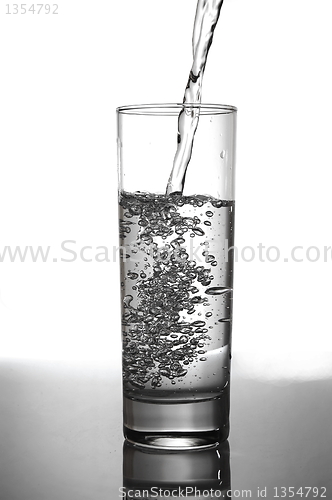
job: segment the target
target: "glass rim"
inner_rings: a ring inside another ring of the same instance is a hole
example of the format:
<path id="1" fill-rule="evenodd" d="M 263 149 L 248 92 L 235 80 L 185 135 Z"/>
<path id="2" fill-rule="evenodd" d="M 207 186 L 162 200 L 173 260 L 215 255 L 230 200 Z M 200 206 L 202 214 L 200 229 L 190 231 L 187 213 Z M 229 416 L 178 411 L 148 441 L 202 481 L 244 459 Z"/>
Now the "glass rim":
<path id="1" fill-rule="evenodd" d="M 201 115 L 211 115 L 232 114 L 237 112 L 237 107 L 230 105 L 203 103 L 157 103 L 155 104 L 147 104 L 129 105 L 117 107 L 116 110 L 118 114 L 140 115 L 151 116 L 177 116 L 182 108 L 191 109 L 199 109 Z"/>

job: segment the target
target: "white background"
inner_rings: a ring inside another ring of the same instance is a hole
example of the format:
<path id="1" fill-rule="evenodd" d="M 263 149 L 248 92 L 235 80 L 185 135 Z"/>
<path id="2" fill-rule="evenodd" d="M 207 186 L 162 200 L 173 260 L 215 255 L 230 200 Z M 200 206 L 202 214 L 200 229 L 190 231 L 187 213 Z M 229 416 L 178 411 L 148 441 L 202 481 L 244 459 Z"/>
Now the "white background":
<path id="1" fill-rule="evenodd" d="M 7 246 L 51 246 L 52 257 L 48 263 L 10 262 L 6 258 L 0 265 L 0 356 L 7 358 L 86 360 L 105 360 L 120 370 L 120 330 L 118 262 L 112 262 L 112 249 L 117 243 L 117 193 L 115 107 L 123 104 L 181 101 L 191 62 L 191 33 L 195 11 L 195 0 L 125 0 L 58 0 L 58 15 L 6 14 L 6 3 L 2 0 L 0 6 L 1 85 L 0 102 L 0 253 Z M 330 0 L 279 0 L 225 0 L 206 69 L 202 101 L 236 105 L 239 109 L 238 120 L 236 247 L 278 246 L 283 257 L 277 262 L 260 262 L 257 255 L 252 263 L 239 258 L 235 271 L 233 351 L 243 370 L 260 377 L 324 377 L 331 373 L 332 332 L 331 305 L 331 251 L 327 263 L 323 259 L 324 246 L 332 246 L 331 227 L 331 119 L 332 115 L 331 30 L 332 6 Z M 53 262 L 53 258 L 61 257 L 60 246 L 63 240 L 75 240 L 77 251 L 85 244 L 94 248 L 85 255 L 94 259 L 97 246 L 108 246 L 111 262 Z M 315 263 L 305 259 L 305 249 L 311 246 L 320 248 L 322 258 Z M 297 244 L 305 247 L 296 257 L 304 257 L 304 262 L 283 262 Z"/>

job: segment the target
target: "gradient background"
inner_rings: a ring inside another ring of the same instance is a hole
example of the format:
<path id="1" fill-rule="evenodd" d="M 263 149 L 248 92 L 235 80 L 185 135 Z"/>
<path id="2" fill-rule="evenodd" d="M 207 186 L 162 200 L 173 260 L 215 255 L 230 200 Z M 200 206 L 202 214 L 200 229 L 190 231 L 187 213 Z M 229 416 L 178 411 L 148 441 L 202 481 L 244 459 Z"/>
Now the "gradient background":
<path id="1" fill-rule="evenodd" d="M 191 62 L 191 33 L 195 10 L 195 0 L 129 0 L 125 2 L 58 0 L 58 15 L 6 15 L 6 1 L 0 2 L 1 87 L 0 114 L 0 254 L 5 246 L 52 246 L 52 257 L 61 257 L 60 242 L 75 239 L 77 248 L 92 245 L 91 257 L 98 246 L 117 247 L 117 195 L 115 106 L 134 103 L 181 101 Z M 0 500 L 62 500 L 115 498 L 110 489 L 121 486 L 121 394 L 118 262 L 10 262 L 6 259 L 0 263 Z M 239 109 L 238 125 L 236 244 L 240 249 L 246 246 L 278 246 L 283 257 L 288 257 L 293 246 L 332 246 L 330 227 L 332 79 L 330 61 L 332 5 L 328 0 L 308 1 L 225 0 L 209 57 L 204 82 L 203 101 L 236 105 Z M 273 486 L 290 485 L 328 486 L 322 463 L 331 463 L 330 393 L 332 374 L 331 261 L 267 262 L 239 260 L 235 269 L 233 348 L 232 477 L 241 488 L 249 488 L 250 481 Z M 248 459 L 255 448 L 258 460 Z"/>

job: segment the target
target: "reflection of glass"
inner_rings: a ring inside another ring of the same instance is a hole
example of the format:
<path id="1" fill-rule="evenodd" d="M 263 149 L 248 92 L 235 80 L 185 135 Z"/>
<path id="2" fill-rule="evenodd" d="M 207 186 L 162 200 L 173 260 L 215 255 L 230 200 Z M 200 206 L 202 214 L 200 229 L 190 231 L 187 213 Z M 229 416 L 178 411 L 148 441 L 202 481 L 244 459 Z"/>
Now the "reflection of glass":
<path id="1" fill-rule="evenodd" d="M 199 109 L 200 119 L 195 138 L 191 161 L 186 174 L 183 193 L 177 192 L 165 195 L 166 188 L 174 157 L 174 134 L 177 129 L 178 116 L 184 105 L 155 105 L 118 108 L 119 191 L 120 239 L 122 253 L 121 266 L 124 415 L 125 436 L 132 441 L 156 447 L 183 448 L 206 446 L 227 439 L 229 428 L 229 386 L 232 308 L 233 264 L 234 188 L 236 109 L 230 106 L 214 105 L 194 105 Z M 185 112 L 193 113 L 193 105 L 188 105 Z"/>
<path id="2" fill-rule="evenodd" d="M 123 450 L 123 493 L 127 494 L 126 498 L 143 498 L 143 489 L 147 498 L 148 493 L 151 498 L 181 497 L 181 493 L 186 497 L 199 497 L 198 493 L 205 498 L 232 498 L 226 494 L 230 489 L 230 474 L 229 445 L 227 440 L 214 448 L 196 450 L 172 451 L 153 448 L 140 447 L 125 440 Z"/>

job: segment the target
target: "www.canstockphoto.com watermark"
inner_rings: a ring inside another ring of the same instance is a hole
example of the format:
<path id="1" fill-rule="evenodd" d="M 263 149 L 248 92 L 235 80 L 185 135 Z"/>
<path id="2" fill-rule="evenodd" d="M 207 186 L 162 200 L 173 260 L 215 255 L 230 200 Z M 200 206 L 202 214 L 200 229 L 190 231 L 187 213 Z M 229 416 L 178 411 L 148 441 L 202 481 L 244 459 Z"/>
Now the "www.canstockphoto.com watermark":
<path id="1" fill-rule="evenodd" d="M 268 263 L 285 262 L 293 262 L 297 263 L 306 262 L 332 262 L 332 246 L 309 246 L 295 245 L 287 251 L 276 245 L 268 246 L 260 243 L 255 246 L 248 246 L 238 247 L 230 244 L 226 239 L 222 248 L 214 248 L 215 243 L 207 241 L 198 245 L 193 245 L 192 241 L 187 247 L 179 245 L 177 249 L 167 245 L 160 247 L 154 245 L 142 247 L 136 244 L 123 246 L 103 246 L 81 245 L 75 240 L 65 240 L 56 246 L 7 246 L 0 247 L 0 262 L 23 263 L 27 262 L 40 263 L 72 263 L 80 261 L 87 263 L 97 262 L 102 263 L 107 263 L 130 260 L 134 262 L 142 259 L 141 251 L 155 261 L 166 263 L 172 260 L 192 260 L 198 263 L 207 263 L 212 266 L 233 261 L 249 263 L 254 262 Z"/>

